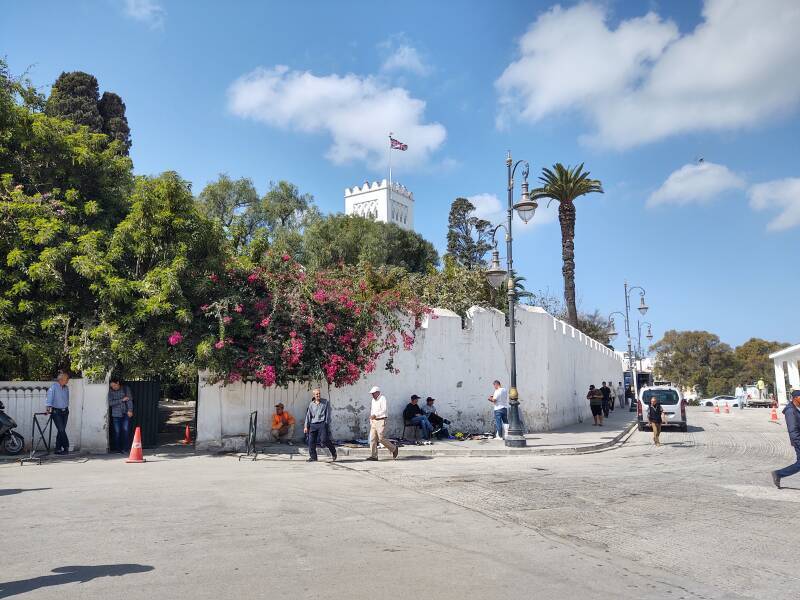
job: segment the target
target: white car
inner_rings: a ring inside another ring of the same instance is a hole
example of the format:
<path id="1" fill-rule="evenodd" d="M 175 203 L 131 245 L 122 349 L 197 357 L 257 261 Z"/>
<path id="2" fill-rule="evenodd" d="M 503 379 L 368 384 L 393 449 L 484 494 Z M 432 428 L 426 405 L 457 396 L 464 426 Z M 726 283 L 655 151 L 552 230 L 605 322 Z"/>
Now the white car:
<path id="1" fill-rule="evenodd" d="M 702 403 L 704 406 L 711 407 L 717 406 L 721 408 L 727 403 L 729 407 L 739 407 L 739 400 L 735 396 L 727 395 L 720 395 L 712 398 L 707 398 L 702 400 Z"/>
<path id="2" fill-rule="evenodd" d="M 678 388 L 670 385 L 643 386 L 639 391 L 639 398 L 637 406 L 638 429 L 642 431 L 649 427 L 647 415 L 651 400 L 655 396 L 661 405 L 663 410 L 662 426 L 676 426 L 682 431 L 687 431 L 686 402 Z"/>

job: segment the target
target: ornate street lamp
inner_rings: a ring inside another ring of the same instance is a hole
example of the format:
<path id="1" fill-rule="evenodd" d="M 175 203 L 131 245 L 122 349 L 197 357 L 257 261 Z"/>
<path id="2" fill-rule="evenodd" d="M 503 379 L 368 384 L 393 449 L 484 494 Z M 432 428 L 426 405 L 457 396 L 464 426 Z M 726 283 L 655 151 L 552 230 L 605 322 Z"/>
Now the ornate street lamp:
<path id="1" fill-rule="evenodd" d="M 516 285 L 513 267 L 513 248 L 512 225 L 514 209 L 524 223 L 528 223 L 533 217 L 538 206 L 537 202 L 530 198 L 528 183 L 529 165 L 527 161 L 521 160 L 514 163 L 510 151 L 506 157 L 507 175 L 507 187 L 508 199 L 506 223 L 497 225 L 491 233 L 494 244 L 490 266 L 486 273 L 487 279 L 493 288 L 499 289 L 506 280 L 507 293 L 511 368 L 509 394 L 509 426 L 504 445 L 511 447 L 526 447 L 526 442 L 519 410 L 519 398 L 516 383 L 517 374 L 516 369 L 515 310 L 517 301 Z M 501 266 L 497 249 L 496 233 L 502 227 L 506 232 L 506 271 Z M 520 201 L 515 204 L 513 200 L 514 175 L 519 165 L 523 165 Z"/>
<path id="2" fill-rule="evenodd" d="M 636 367 L 632 344 L 630 328 L 630 295 L 633 290 L 639 290 L 640 296 L 640 303 L 638 309 L 641 315 L 646 314 L 649 309 L 645 297 L 646 291 L 640 286 L 629 286 L 626 280 L 624 284 L 625 308 L 625 312 L 623 313 L 616 311 L 609 315 L 609 337 L 612 337 L 612 330 L 615 337 L 616 333 L 614 329 L 613 315 L 618 314 L 624 317 L 628 351 L 627 353 L 629 370 L 631 371 L 633 390 L 636 397 L 638 400 L 638 383 L 636 373 Z M 651 336 L 653 334 L 648 330 Z"/>

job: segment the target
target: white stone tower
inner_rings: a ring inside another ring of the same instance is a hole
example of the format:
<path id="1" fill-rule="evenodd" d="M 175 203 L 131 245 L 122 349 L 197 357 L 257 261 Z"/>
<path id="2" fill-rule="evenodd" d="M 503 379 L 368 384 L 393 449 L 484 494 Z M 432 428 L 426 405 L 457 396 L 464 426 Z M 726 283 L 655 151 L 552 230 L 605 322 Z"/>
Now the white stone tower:
<path id="1" fill-rule="evenodd" d="M 413 194 L 404 186 L 395 182 L 389 184 L 385 178 L 379 182 L 365 182 L 362 187 L 345 188 L 345 214 L 350 215 L 373 216 L 376 220 L 388 223 L 394 223 L 403 228 L 410 230 L 414 230 L 414 201 Z"/>

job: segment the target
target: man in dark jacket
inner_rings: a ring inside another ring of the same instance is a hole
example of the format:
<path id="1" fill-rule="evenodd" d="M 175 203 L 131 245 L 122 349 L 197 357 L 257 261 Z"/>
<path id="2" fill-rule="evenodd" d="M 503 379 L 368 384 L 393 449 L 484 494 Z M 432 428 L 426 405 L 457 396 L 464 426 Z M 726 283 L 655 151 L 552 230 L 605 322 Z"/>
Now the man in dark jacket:
<path id="1" fill-rule="evenodd" d="M 314 462 L 318 461 L 317 448 L 319 442 L 330 451 L 332 461 L 337 461 L 337 451 L 335 446 L 330 439 L 330 426 L 332 411 L 329 401 L 321 397 L 320 388 L 315 388 L 312 393 L 312 399 L 309 404 L 304 422 L 304 432 L 307 436 L 307 443 L 309 455 L 308 462 Z"/>
<path id="2" fill-rule="evenodd" d="M 781 487 L 781 479 L 795 474 L 800 472 L 800 390 L 793 390 L 791 401 L 787 404 L 783 411 L 791 444 L 797 456 L 797 461 L 793 464 L 784 468 L 772 472 L 772 478 L 775 485 L 779 490 Z"/>
<path id="3" fill-rule="evenodd" d="M 403 417 L 406 424 L 418 426 L 421 428 L 423 437 L 426 439 L 430 439 L 433 430 L 433 426 L 418 404 L 419 396 L 415 394 L 411 396 L 409 404 L 405 408 L 403 412 Z"/>
<path id="4" fill-rule="evenodd" d="M 603 381 L 601 386 L 600 391 L 602 395 L 602 408 L 605 419 L 609 417 L 610 404 L 611 392 L 610 388 L 607 386 L 605 381 Z"/>

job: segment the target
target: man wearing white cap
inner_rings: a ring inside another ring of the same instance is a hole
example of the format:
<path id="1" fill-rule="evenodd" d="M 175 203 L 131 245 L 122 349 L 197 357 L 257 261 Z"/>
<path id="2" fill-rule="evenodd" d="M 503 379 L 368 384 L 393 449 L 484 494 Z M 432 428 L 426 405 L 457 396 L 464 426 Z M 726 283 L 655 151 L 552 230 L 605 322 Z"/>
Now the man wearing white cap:
<path id="1" fill-rule="evenodd" d="M 387 401 L 385 397 L 378 386 L 373 386 L 370 391 L 372 398 L 370 417 L 370 432 L 369 437 L 371 452 L 371 456 L 365 460 L 378 461 L 378 442 L 382 443 L 391 453 L 393 458 L 397 458 L 398 452 L 397 446 L 387 439 L 384 434 L 387 415 Z"/>

